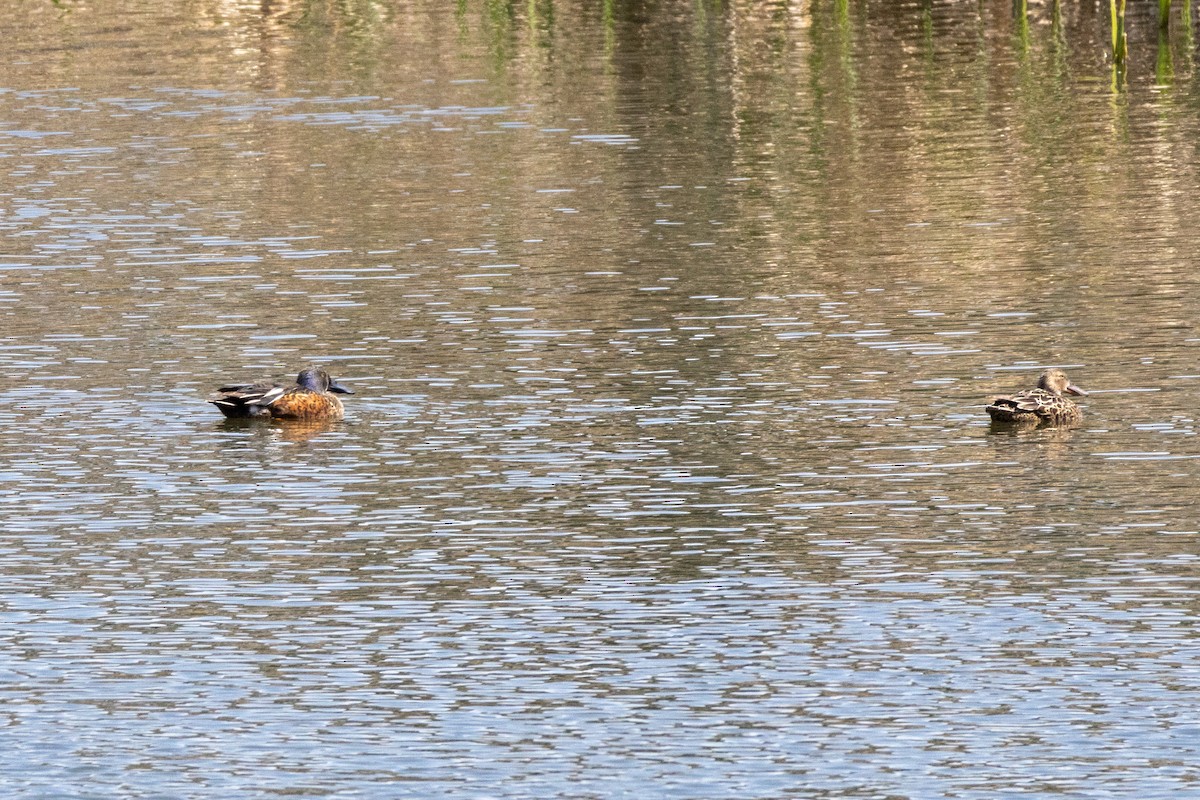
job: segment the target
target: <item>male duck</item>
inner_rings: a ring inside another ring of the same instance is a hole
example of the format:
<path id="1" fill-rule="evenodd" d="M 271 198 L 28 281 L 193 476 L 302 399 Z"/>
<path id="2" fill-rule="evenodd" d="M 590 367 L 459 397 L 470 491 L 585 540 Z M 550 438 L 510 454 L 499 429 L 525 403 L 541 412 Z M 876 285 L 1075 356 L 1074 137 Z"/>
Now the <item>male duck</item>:
<path id="1" fill-rule="evenodd" d="M 300 372 L 295 385 L 287 388 L 273 383 L 263 383 L 222 387 L 209 400 L 227 417 L 255 417 L 308 420 L 341 420 L 344 416 L 344 405 L 334 393 L 353 394 L 350 390 L 339 384 L 323 369 L 313 367 Z"/>
<path id="2" fill-rule="evenodd" d="M 1063 394 L 1086 396 L 1087 392 L 1072 384 L 1062 370 L 1055 368 L 1045 371 L 1040 377 L 1037 388 L 1019 392 L 1014 395 L 997 397 L 986 409 L 993 422 L 1022 426 L 1051 425 L 1067 425 L 1079 422 L 1083 416 L 1080 408 Z"/>

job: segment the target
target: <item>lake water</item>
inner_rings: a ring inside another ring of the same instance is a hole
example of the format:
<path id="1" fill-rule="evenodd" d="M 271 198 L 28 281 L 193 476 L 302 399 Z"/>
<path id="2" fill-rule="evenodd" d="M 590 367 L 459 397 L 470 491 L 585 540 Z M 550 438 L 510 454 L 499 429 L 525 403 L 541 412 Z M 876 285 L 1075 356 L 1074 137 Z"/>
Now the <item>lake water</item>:
<path id="1" fill-rule="evenodd" d="M 0 453 L 0 784 L 7 798 L 837 798 L 1180 797 L 1200 792 L 1200 511 L 1200 424 L 1200 98 L 1192 25 L 1178 10 L 1161 40 L 1151 3 L 1131 4 L 1128 74 L 1113 75 L 1105 4 L 1034 8 L 1023 26 L 1008 4 L 722 3 L 139 3 L 25 2 L 0 23 L 0 297 L 3 442 Z M 354 389 L 344 423 L 322 426 L 227 422 L 204 400 L 217 385 L 291 376 L 316 362 Z M 1090 393 L 1079 428 L 993 432 L 982 409 L 991 395 L 1031 387 L 1045 365 L 1062 365 Z"/>

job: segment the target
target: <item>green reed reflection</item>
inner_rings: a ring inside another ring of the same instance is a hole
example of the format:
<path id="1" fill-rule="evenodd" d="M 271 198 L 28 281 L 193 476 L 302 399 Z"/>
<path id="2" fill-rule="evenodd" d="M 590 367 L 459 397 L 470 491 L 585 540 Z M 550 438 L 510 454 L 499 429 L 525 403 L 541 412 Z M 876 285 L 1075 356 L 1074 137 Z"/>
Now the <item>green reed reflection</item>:
<path id="1" fill-rule="evenodd" d="M 1127 35 L 1125 27 L 1126 15 L 1126 0 L 1110 0 L 1111 29 L 1112 35 L 1111 41 L 1114 70 L 1114 84 L 1123 82 L 1126 70 L 1127 52 Z"/>
<path id="2" fill-rule="evenodd" d="M 1016 34 L 1019 45 L 1020 51 L 1024 54 L 1028 53 L 1030 46 L 1030 36 L 1028 10 L 1028 5 L 1027 0 L 1014 0 L 1013 6 L 1014 10 L 1014 19 L 1016 23 Z"/>
<path id="3" fill-rule="evenodd" d="M 1174 74 L 1173 59 L 1170 40 L 1166 26 L 1159 29 L 1155 73 L 1156 83 L 1160 85 L 1166 85 L 1173 82 Z"/>

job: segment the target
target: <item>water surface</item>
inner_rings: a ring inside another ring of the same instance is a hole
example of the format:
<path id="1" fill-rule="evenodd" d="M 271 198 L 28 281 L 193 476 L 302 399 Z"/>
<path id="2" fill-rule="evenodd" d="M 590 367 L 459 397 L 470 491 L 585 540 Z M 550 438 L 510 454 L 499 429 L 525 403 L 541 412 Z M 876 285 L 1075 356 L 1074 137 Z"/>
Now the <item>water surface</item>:
<path id="1" fill-rule="evenodd" d="M 1083 9 L 1033 10 L 1025 28 L 1003 8 L 847 5 L 724 7 L 707 3 L 597 9 L 558 4 L 326 8 L 298 3 L 147 8 L 117 3 L 23 9 L 0 28 L 11 43 L 0 82 L 0 365 L 5 435 L 0 473 L 0 727 L 6 797 L 843 797 L 1175 796 L 1195 790 L 1197 760 L 1196 467 L 1198 119 L 1191 28 L 1177 18 L 1161 44 L 1151 9 L 1130 9 L 1132 61 L 1123 83 L 1104 60 L 1106 16 Z M 291 377 L 306 363 L 324 364 L 354 390 L 344 424 L 306 426 L 226 423 L 204 398 L 221 383 Z M 1090 394 L 1082 427 L 1013 434 L 989 430 L 982 408 L 989 395 L 1031 386 L 1045 365 L 1063 365 Z"/>

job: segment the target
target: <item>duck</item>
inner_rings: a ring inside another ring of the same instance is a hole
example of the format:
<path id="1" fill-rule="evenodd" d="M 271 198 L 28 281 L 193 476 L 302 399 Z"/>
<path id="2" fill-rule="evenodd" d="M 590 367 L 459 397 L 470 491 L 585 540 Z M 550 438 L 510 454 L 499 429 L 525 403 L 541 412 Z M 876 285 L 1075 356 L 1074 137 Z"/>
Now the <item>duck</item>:
<path id="1" fill-rule="evenodd" d="M 1011 396 L 998 396 L 985 408 L 994 423 L 1034 427 L 1040 425 L 1070 425 L 1082 420 L 1082 410 L 1067 395 L 1086 396 L 1087 392 L 1072 383 L 1062 369 L 1051 368 L 1041 374 L 1036 388 L 1019 392 Z"/>
<path id="2" fill-rule="evenodd" d="M 208 399 L 228 418 L 261 418 L 318 421 L 336 421 L 344 419 L 344 406 L 336 394 L 353 394 L 353 392 L 333 379 L 325 369 L 310 366 L 299 373 L 295 385 L 287 387 L 271 382 L 224 386 Z"/>

